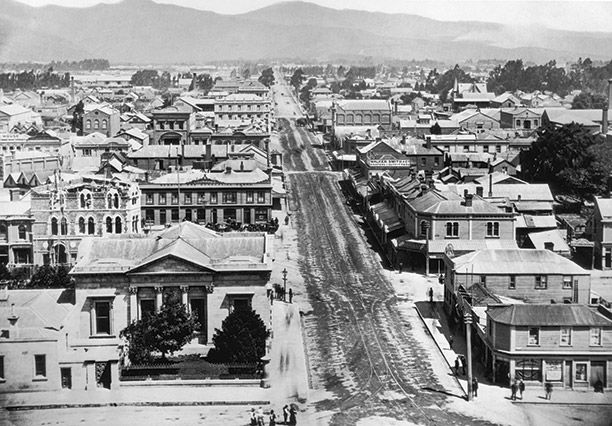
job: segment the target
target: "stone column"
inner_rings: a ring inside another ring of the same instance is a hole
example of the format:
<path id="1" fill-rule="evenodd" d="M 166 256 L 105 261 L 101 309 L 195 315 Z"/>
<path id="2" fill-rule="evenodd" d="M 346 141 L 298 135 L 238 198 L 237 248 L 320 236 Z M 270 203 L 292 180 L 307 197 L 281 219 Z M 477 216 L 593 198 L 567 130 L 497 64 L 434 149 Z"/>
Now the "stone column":
<path id="1" fill-rule="evenodd" d="M 186 307 L 187 311 L 189 311 L 188 297 L 189 291 L 189 286 L 187 285 L 184 285 L 180 286 L 182 304 Z"/>
<path id="2" fill-rule="evenodd" d="M 161 286 L 157 286 L 154 288 L 156 295 L 156 312 L 160 312 L 163 302 L 163 287 Z"/>
<path id="3" fill-rule="evenodd" d="M 130 317 L 130 322 L 135 322 L 138 318 L 137 309 L 138 309 L 137 305 L 138 301 L 137 298 L 138 288 L 134 286 L 130 286 L 129 289 L 129 295 Z"/>

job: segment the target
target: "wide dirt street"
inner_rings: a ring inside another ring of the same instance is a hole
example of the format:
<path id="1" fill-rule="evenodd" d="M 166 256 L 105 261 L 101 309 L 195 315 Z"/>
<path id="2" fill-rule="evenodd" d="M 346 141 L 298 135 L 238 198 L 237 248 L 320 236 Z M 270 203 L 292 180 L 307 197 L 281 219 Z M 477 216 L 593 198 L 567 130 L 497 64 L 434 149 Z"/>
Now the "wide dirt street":
<path id="1" fill-rule="evenodd" d="M 333 424 L 354 424 L 360 419 L 371 416 L 386 416 L 421 424 L 446 424 L 469 425 L 488 424 L 444 409 L 448 396 L 442 392 L 461 394 L 461 389 L 444 389 L 439 383 L 430 366 L 428 353 L 414 336 L 413 329 L 424 327 L 400 317 L 393 288 L 381 272 L 381 266 L 354 215 L 346 204 L 338 183 L 339 173 L 329 171 L 323 150 L 311 146 L 315 139 L 310 132 L 295 126 L 294 120 L 281 119 L 280 144 L 282 148 L 290 193 L 290 208 L 299 238 L 300 268 L 312 310 L 303 315 L 312 390 L 327 390 L 326 397 L 317 402 L 315 410 L 330 413 L 326 420 Z M 280 106 L 295 108 L 287 86 L 279 86 L 276 99 Z M 278 96 L 279 90 L 286 96 Z"/>

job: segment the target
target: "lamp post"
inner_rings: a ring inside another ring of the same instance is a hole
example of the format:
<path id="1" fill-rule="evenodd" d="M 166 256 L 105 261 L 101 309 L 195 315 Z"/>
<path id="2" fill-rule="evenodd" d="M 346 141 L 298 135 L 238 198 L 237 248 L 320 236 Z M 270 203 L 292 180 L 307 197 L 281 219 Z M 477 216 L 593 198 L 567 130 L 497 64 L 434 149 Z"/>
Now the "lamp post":
<path id="1" fill-rule="evenodd" d="M 467 391 L 468 401 L 471 401 L 473 397 L 472 380 L 472 367 L 471 344 L 471 333 L 472 315 L 469 311 L 464 314 L 464 320 L 466 327 L 466 343 L 467 349 L 466 348 L 467 375 Z"/>
<path id="2" fill-rule="evenodd" d="M 283 276 L 284 287 L 283 294 L 283 301 L 286 301 L 286 290 L 287 274 L 288 272 L 285 267 L 282 272 Z"/>

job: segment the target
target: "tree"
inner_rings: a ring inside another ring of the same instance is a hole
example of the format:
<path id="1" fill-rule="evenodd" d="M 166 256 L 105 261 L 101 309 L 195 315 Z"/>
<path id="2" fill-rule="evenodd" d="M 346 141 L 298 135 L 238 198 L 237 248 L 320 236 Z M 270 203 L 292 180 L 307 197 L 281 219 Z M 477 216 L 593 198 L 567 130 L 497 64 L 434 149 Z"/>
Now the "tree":
<path id="1" fill-rule="evenodd" d="M 83 124 L 84 104 L 81 99 L 76 105 L 74 111 L 73 110 L 72 128 L 71 130 L 79 136 L 82 136 L 83 132 Z"/>
<path id="2" fill-rule="evenodd" d="M 206 73 L 202 74 L 197 75 L 197 82 L 196 84 L 197 88 L 207 94 L 212 88 L 213 87 L 216 80 L 214 82 L 210 74 Z"/>
<path id="3" fill-rule="evenodd" d="M 265 355 L 265 348 L 266 340 L 270 334 L 260 316 L 251 309 L 236 309 L 223 321 L 221 330 L 216 329 L 212 340 L 215 346 L 209 353 L 208 357 L 210 361 L 216 362 L 250 364 L 259 362 L 261 357 Z"/>
<path id="4" fill-rule="evenodd" d="M 153 361 L 153 353 L 160 353 L 162 360 L 166 360 L 167 355 L 171 355 L 189 342 L 199 325 L 195 317 L 187 312 L 186 308 L 176 296 L 170 295 L 159 312 L 145 316 L 139 320 L 133 322 L 120 332 L 120 336 L 128 341 L 128 357 L 132 363 L 143 363 Z"/>
<path id="5" fill-rule="evenodd" d="M 437 122 L 435 123 L 430 128 L 430 134 L 435 135 L 440 135 L 442 134 L 442 130 L 439 124 Z"/>
<path id="6" fill-rule="evenodd" d="M 572 104 L 572 109 L 602 109 L 607 107 L 607 100 L 606 96 L 599 94 L 587 93 L 583 92 L 574 97 Z"/>
<path id="7" fill-rule="evenodd" d="M 144 69 L 146 70 L 139 70 L 134 74 L 132 75 L 131 80 L 131 84 L 135 86 L 149 86 L 156 87 L 158 84 L 159 76 L 157 70 Z"/>
<path id="8" fill-rule="evenodd" d="M 269 88 L 275 81 L 273 70 L 271 67 L 270 67 L 263 70 L 260 77 L 259 77 L 258 81 L 264 85 Z"/>
<path id="9" fill-rule="evenodd" d="M 538 130 L 538 138 L 532 145 L 529 151 L 522 151 L 521 156 L 522 171 L 526 178 L 539 182 L 549 183 L 555 192 L 568 193 L 583 198 L 589 199 L 596 194 L 603 193 L 606 187 L 605 182 L 607 174 L 594 150 L 599 143 L 598 136 L 592 134 L 580 124 L 572 123 L 559 127 L 549 125 Z"/>
<path id="10" fill-rule="evenodd" d="M 300 88 L 304 77 L 303 76 L 303 72 L 301 68 L 297 68 L 294 72 L 290 80 L 290 84 L 294 87 L 297 92 Z"/>
<path id="11" fill-rule="evenodd" d="M 44 265 L 36 270 L 27 286 L 29 288 L 70 288 L 74 286 L 68 274 L 69 273 L 69 269 L 62 265 L 58 266 Z"/>

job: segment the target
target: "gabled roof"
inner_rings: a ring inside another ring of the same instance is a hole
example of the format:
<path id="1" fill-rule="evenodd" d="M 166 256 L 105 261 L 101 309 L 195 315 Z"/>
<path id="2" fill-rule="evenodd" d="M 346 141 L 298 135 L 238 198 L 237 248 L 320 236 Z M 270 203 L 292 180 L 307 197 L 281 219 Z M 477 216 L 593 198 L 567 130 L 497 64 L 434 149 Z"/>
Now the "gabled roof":
<path id="1" fill-rule="evenodd" d="M 597 209 L 601 215 L 602 219 L 612 219 L 612 198 L 607 198 L 595 197 L 595 204 Z"/>
<path id="2" fill-rule="evenodd" d="M 129 269 L 128 273 L 134 273 L 157 261 L 167 257 L 171 257 L 208 269 L 212 259 L 205 254 L 197 249 L 180 237 L 178 237 L 164 247 L 156 251 Z"/>
<path id="3" fill-rule="evenodd" d="M 32 110 L 29 109 L 22 106 L 18 104 L 11 104 L 7 105 L 0 105 L 0 115 L 5 114 L 3 115 L 12 116 L 27 113 L 32 113 Z"/>
<path id="4" fill-rule="evenodd" d="M 588 306 L 573 304 L 514 304 L 507 306 L 489 306 L 487 313 L 492 320 L 499 323 L 517 326 L 579 326 L 612 327 L 612 321 Z"/>

